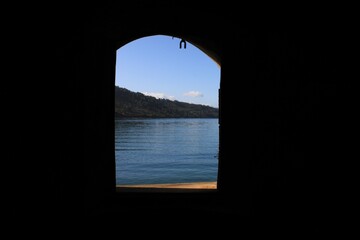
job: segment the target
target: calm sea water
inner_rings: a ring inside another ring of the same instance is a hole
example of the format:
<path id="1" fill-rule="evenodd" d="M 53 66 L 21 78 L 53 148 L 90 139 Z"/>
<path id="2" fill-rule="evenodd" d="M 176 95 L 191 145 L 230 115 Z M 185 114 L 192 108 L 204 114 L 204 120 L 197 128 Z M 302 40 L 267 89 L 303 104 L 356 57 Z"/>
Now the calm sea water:
<path id="1" fill-rule="evenodd" d="M 218 119 L 191 119 L 127 119 L 115 120 L 115 147 L 116 169 L 116 184 L 135 184 L 158 183 L 179 183 L 209 181 L 217 181 L 219 137 Z"/>

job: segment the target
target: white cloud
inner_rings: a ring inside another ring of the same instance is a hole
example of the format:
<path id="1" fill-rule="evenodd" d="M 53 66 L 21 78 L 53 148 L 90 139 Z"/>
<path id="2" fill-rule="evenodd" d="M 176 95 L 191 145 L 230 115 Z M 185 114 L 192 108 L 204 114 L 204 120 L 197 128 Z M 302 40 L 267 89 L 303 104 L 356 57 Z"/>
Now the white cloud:
<path id="1" fill-rule="evenodd" d="M 175 97 L 173 96 L 168 96 L 163 93 L 147 92 L 143 92 L 144 95 L 150 96 L 154 97 L 158 99 L 162 99 L 175 100 Z"/>
<path id="2" fill-rule="evenodd" d="M 191 91 L 184 93 L 185 96 L 196 97 L 203 97 L 203 94 L 201 92 L 197 91 Z"/>

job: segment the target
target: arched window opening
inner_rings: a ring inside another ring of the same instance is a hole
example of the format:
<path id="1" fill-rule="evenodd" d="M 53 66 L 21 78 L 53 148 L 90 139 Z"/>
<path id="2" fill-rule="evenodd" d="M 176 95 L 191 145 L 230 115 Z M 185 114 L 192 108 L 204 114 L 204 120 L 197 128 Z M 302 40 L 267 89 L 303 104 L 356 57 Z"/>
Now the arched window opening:
<path id="1" fill-rule="evenodd" d="M 218 91 L 220 83 L 220 66 L 194 45 L 184 39 L 161 35 L 156 35 L 135 40 L 123 46 L 117 50 L 115 91 L 115 141 L 116 185 L 118 190 L 146 188 L 167 189 L 217 189 L 218 161 L 219 142 L 218 107 Z"/>

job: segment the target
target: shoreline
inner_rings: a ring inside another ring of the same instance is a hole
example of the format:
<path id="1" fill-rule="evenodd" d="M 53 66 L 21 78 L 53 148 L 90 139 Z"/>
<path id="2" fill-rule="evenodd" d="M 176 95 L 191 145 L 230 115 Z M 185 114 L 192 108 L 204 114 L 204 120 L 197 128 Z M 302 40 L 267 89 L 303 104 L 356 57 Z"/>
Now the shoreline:
<path id="1" fill-rule="evenodd" d="M 212 181 L 214 182 L 201 182 L 181 183 L 177 183 L 155 184 L 140 184 L 130 185 L 128 184 L 124 185 L 118 184 L 120 185 L 116 185 L 116 190 L 121 192 L 124 191 L 130 190 L 139 191 L 146 190 L 150 191 L 155 190 L 165 190 L 163 191 L 174 190 L 216 190 L 217 188 L 217 181 Z"/>

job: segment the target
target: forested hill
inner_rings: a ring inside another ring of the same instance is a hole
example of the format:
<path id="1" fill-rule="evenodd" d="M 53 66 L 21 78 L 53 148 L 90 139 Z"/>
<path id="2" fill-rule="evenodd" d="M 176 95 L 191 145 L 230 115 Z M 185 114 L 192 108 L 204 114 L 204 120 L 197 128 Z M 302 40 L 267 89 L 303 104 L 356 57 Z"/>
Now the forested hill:
<path id="1" fill-rule="evenodd" d="M 115 118 L 132 117 L 159 118 L 218 118 L 218 109 L 208 106 L 196 104 L 192 104 L 183 102 L 175 101 L 164 99 L 156 99 L 155 97 L 147 96 L 141 93 L 135 92 L 130 91 L 124 88 L 115 87 Z"/>

